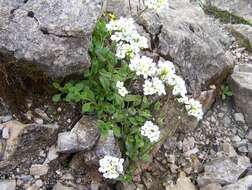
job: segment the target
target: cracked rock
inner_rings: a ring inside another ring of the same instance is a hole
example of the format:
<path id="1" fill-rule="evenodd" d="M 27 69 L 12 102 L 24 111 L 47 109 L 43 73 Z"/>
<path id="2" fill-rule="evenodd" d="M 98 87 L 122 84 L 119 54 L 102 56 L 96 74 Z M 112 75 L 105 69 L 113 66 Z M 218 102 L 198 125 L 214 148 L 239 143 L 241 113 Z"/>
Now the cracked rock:
<path id="1" fill-rule="evenodd" d="M 85 151 L 89 150 L 93 148 L 100 136 L 99 131 L 96 125 L 96 121 L 90 117 L 84 116 L 81 119 L 74 127 L 70 132 L 66 132 L 60 133 L 58 135 L 57 147 L 59 153 L 72 153 L 81 151 Z"/>
<path id="2" fill-rule="evenodd" d="M 244 156 L 239 156 L 235 158 L 220 158 L 216 159 L 211 162 L 207 163 L 204 167 L 205 172 L 204 172 L 203 176 L 199 176 L 197 180 L 199 187 L 203 187 L 211 183 L 217 183 L 222 185 L 226 185 L 231 184 L 237 181 L 241 174 L 250 166 L 250 159 Z"/>
<path id="3" fill-rule="evenodd" d="M 235 104 L 238 110 L 242 112 L 244 114 L 246 122 L 250 128 L 251 127 L 252 127 L 252 81 L 252 66 L 249 64 L 246 64 L 242 65 L 237 65 L 234 69 L 234 71 L 230 78 L 229 83 L 234 96 Z"/>
<path id="4" fill-rule="evenodd" d="M 92 32 L 97 20 L 101 14 L 104 0 L 97 0 L 93 1 L 85 0 L 82 1 L 78 0 L 45 0 L 30 0 L 23 3 L 25 1 L 9 0 L 2 0 L 0 3 L 0 54 L 3 59 L 3 63 L 7 63 L 13 58 L 17 60 L 22 66 L 27 65 L 32 65 L 44 71 L 50 76 L 54 77 L 65 76 L 69 74 L 77 73 L 82 69 L 90 65 L 89 61 L 88 50 Z"/>

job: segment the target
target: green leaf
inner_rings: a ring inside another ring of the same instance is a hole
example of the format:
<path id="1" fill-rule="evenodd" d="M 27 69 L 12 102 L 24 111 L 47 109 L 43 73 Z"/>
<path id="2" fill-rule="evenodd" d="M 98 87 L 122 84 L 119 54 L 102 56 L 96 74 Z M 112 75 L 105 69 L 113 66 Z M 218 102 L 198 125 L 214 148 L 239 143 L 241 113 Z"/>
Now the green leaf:
<path id="1" fill-rule="evenodd" d="M 61 88 L 60 84 L 56 82 L 52 82 L 54 83 L 52 84 L 55 89 L 60 90 Z"/>
<path id="2" fill-rule="evenodd" d="M 97 122 L 97 126 L 100 131 L 101 135 L 103 136 L 107 136 L 108 135 L 108 131 L 112 128 L 112 125 L 109 123 L 105 123 L 104 121 L 100 120 Z"/>
<path id="3" fill-rule="evenodd" d="M 126 95 L 124 99 L 126 102 L 141 102 L 141 96 L 139 95 Z"/>
<path id="4" fill-rule="evenodd" d="M 151 160 L 149 155 L 148 154 L 144 154 L 141 158 L 143 161 L 148 162 Z"/>
<path id="5" fill-rule="evenodd" d="M 233 93 L 230 91 L 229 91 L 225 93 L 227 94 L 225 95 L 229 96 L 233 96 Z"/>
<path id="6" fill-rule="evenodd" d="M 88 112 L 92 112 L 93 111 L 92 104 L 93 103 L 86 103 L 82 105 L 82 111 L 83 113 Z"/>
<path id="7" fill-rule="evenodd" d="M 109 91 L 110 83 L 109 79 L 103 76 L 101 76 L 100 75 L 99 80 L 102 86 L 106 92 Z"/>
<path id="8" fill-rule="evenodd" d="M 161 103 L 159 101 L 155 103 L 154 108 L 155 111 L 160 111 L 161 107 Z"/>
<path id="9" fill-rule="evenodd" d="M 121 136 L 121 129 L 118 127 L 114 127 L 112 128 L 114 135 L 118 138 L 122 137 Z"/>
<path id="10" fill-rule="evenodd" d="M 53 102 L 57 103 L 58 102 L 61 100 L 61 94 L 57 94 L 52 97 Z"/>

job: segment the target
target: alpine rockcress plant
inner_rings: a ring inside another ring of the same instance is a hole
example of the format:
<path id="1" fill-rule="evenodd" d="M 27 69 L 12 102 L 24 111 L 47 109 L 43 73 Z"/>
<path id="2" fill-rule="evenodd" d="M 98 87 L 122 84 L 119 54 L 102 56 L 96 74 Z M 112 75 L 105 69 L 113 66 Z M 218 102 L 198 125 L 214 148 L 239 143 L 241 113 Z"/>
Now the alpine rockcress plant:
<path id="1" fill-rule="evenodd" d="M 173 63 L 169 61 L 160 61 L 156 63 L 149 57 L 140 54 L 142 49 L 148 48 L 148 39 L 138 33 L 134 20 L 130 18 L 121 17 L 117 20 L 111 20 L 107 25 L 104 19 L 99 20 L 94 31 L 92 39 L 92 43 L 89 51 L 91 59 L 91 68 L 84 72 L 84 79 L 78 82 L 71 81 L 67 83 L 62 87 L 57 83 L 53 84 L 61 93 L 54 96 L 53 99 L 56 102 L 62 99 L 68 102 L 82 103 L 82 112 L 86 114 L 90 114 L 98 117 L 98 127 L 102 135 L 107 135 L 110 129 L 113 131 L 114 135 L 122 144 L 121 148 L 124 158 L 116 158 L 111 155 L 107 155 L 99 161 L 100 166 L 98 170 L 102 173 L 105 178 L 111 179 L 126 180 L 132 171 L 128 169 L 125 173 L 123 165 L 125 159 L 129 163 L 139 160 L 144 160 L 148 159 L 149 153 L 153 144 L 159 141 L 160 135 L 160 131 L 151 114 L 151 105 L 148 100 L 148 96 L 155 95 L 166 95 L 166 86 L 170 86 L 172 90 L 172 94 L 177 97 L 178 102 L 184 104 L 188 114 L 195 117 L 199 120 L 203 117 L 202 107 L 199 101 L 186 97 L 187 92 L 185 82 L 180 76 L 176 75 L 175 67 Z M 143 90 L 143 95 L 134 94 L 130 89 L 132 82 L 141 78 L 144 79 Z M 158 11 L 166 2 L 165 0 L 145 0 L 147 8 L 152 8 Z"/>

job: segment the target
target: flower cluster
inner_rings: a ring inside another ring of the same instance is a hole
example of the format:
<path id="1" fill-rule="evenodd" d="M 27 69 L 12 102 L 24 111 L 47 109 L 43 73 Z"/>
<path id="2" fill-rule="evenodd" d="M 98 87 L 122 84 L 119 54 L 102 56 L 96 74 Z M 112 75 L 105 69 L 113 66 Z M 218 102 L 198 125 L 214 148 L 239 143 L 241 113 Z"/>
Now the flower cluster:
<path id="1" fill-rule="evenodd" d="M 151 79 L 146 79 L 144 85 L 143 84 L 144 95 L 152 95 L 157 93 L 160 97 L 162 95 L 166 95 L 165 86 L 164 84 L 159 78 L 155 77 Z"/>
<path id="2" fill-rule="evenodd" d="M 100 166 L 98 170 L 100 170 L 98 171 L 104 174 L 102 175 L 106 178 L 111 179 L 115 179 L 120 176 L 119 175 L 123 173 L 123 167 L 124 159 L 117 158 L 112 156 L 106 155 L 105 157 L 99 160 L 99 164 Z"/>
<path id="3" fill-rule="evenodd" d="M 188 115 L 194 116 L 195 117 L 199 120 L 201 120 L 203 118 L 203 114 L 204 114 L 202 110 L 202 106 L 200 102 L 194 99 L 189 99 L 185 96 L 183 97 L 178 99 L 179 102 L 185 104 L 185 107 L 188 113 Z"/>
<path id="4" fill-rule="evenodd" d="M 123 97 L 129 93 L 127 89 L 124 87 L 124 83 L 120 81 L 117 81 L 116 86 L 118 90 L 118 93 Z"/>
<path id="5" fill-rule="evenodd" d="M 145 80 L 146 79 L 150 76 L 155 76 L 156 74 L 156 65 L 151 58 L 144 56 L 142 56 L 136 55 L 131 61 L 129 65 L 129 67 L 131 70 L 136 72 L 136 75 L 141 76 L 143 76 Z"/>
<path id="6" fill-rule="evenodd" d="M 161 10 L 160 9 L 166 5 L 168 5 L 168 4 L 167 0 L 145 0 L 144 2 L 146 7 L 152 9 L 156 10 L 157 12 Z"/>
<path id="7" fill-rule="evenodd" d="M 140 50 L 148 47 L 148 41 L 146 37 L 140 35 L 137 31 L 136 27 L 132 18 L 127 18 L 121 17 L 117 20 L 111 20 L 106 26 L 107 30 L 112 33 L 111 37 L 110 39 L 115 42 L 116 42 L 116 55 L 119 59 L 123 59 L 127 57 L 131 58 L 140 52 Z"/>
<path id="8" fill-rule="evenodd" d="M 159 140 L 160 132 L 159 128 L 156 124 L 155 126 L 151 121 L 146 121 L 144 125 L 141 127 L 140 132 L 141 130 L 141 135 L 146 136 L 150 141 L 150 142 L 154 143 L 152 142 L 157 142 Z"/>

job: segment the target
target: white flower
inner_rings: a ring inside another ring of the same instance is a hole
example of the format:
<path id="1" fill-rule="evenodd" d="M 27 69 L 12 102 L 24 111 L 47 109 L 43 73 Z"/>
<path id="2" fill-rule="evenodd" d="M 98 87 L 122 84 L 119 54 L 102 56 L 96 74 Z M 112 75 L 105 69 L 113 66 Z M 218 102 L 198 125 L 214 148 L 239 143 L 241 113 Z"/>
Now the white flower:
<path id="1" fill-rule="evenodd" d="M 102 175 L 106 178 L 111 179 L 115 179 L 120 176 L 119 175 L 123 173 L 123 167 L 124 159 L 120 159 L 112 156 L 106 155 L 105 157 L 99 160 L 99 164 L 100 166 L 98 170 L 100 170 L 98 171 L 104 174 Z"/>
<path id="2" fill-rule="evenodd" d="M 172 92 L 174 96 L 178 96 L 179 95 L 183 97 L 184 96 L 187 94 L 187 90 L 186 87 L 185 82 L 180 76 L 176 75 L 174 75 L 172 80 L 170 81 L 170 85 L 174 86 L 173 87 L 173 91 Z"/>
<path id="3" fill-rule="evenodd" d="M 144 125 L 141 127 L 140 132 L 141 130 L 141 135 L 142 135 L 148 138 L 150 141 L 150 142 L 154 143 L 152 142 L 157 142 L 159 140 L 160 132 L 159 128 L 156 124 L 155 126 L 151 121 L 146 121 Z"/>
<path id="4" fill-rule="evenodd" d="M 124 83 L 120 81 L 117 81 L 116 86 L 118 88 L 118 92 L 122 97 L 123 95 L 123 97 L 129 93 L 127 89 L 124 87 Z"/>
<path id="5" fill-rule="evenodd" d="M 145 0 L 144 2 L 146 7 L 152 9 L 156 10 L 158 12 L 165 6 L 167 5 L 168 7 L 168 1 L 166 0 Z"/>
<path id="6" fill-rule="evenodd" d="M 157 93 L 159 96 L 164 95 L 166 95 L 165 86 L 164 84 L 159 78 L 155 77 L 152 79 L 146 79 L 144 85 L 143 84 L 144 95 L 152 95 Z"/>
<path id="7" fill-rule="evenodd" d="M 156 65 L 151 58 L 144 56 L 135 56 L 131 61 L 129 65 L 129 68 L 133 71 L 135 71 L 137 76 L 142 75 L 146 80 L 149 77 L 154 76 L 156 73 Z"/>
<path id="8" fill-rule="evenodd" d="M 186 103 L 185 101 L 185 106 L 188 113 L 188 115 L 194 116 L 195 117 L 199 120 L 201 120 L 202 119 L 204 114 L 203 112 L 201 103 L 197 100 L 193 99 L 188 100 Z"/>
<path id="9" fill-rule="evenodd" d="M 134 22 L 133 18 L 127 18 L 121 17 L 117 20 L 111 20 L 107 25 L 106 23 L 106 27 L 109 32 L 118 31 L 125 33 L 132 32 L 130 31 L 136 30 L 135 22 Z"/>
<path id="10" fill-rule="evenodd" d="M 107 30 L 112 34 L 110 39 L 116 42 L 116 55 L 119 59 L 123 59 L 127 57 L 131 58 L 140 52 L 141 49 L 149 47 L 148 46 L 148 39 L 145 37 L 140 35 L 137 30 L 133 19 L 132 18 L 128 18 L 120 17 L 120 19 L 110 21 L 106 26 Z"/>
<path id="11" fill-rule="evenodd" d="M 158 74 L 161 80 L 162 80 L 169 84 L 170 82 L 171 84 L 174 78 L 175 72 L 175 67 L 173 63 L 169 61 L 164 61 L 166 62 L 159 61 L 158 66 Z"/>
<path id="12" fill-rule="evenodd" d="M 140 51 L 139 47 L 135 44 L 131 43 L 133 44 L 122 43 L 124 42 L 119 42 L 117 45 L 116 51 L 116 55 L 119 59 L 123 59 L 127 57 L 131 58 L 136 54 L 140 52 Z"/>

